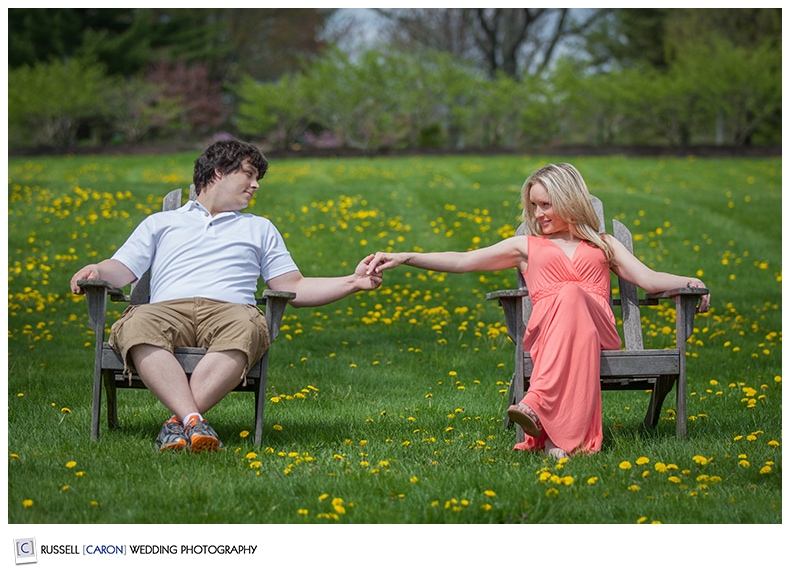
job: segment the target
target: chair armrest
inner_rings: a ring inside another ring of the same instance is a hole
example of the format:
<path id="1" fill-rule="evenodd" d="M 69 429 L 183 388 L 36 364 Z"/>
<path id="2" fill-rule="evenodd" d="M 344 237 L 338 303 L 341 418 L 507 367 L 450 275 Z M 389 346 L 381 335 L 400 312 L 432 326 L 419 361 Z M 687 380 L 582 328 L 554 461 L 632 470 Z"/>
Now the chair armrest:
<path id="1" fill-rule="evenodd" d="M 673 298 L 677 296 L 692 296 L 699 297 L 709 293 L 708 288 L 689 288 L 685 287 L 681 288 L 675 289 L 662 292 L 646 294 L 646 299 L 660 299 Z"/>
<path id="2" fill-rule="evenodd" d="M 257 298 L 258 303 L 264 303 L 266 299 L 271 298 L 283 298 L 287 300 L 295 299 L 296 293 L 292 292 L 282 291 L 278 291 L 266 289 L 264 290 L 261 298 Z"/>
<path id="3" fill-rule="evenodd" d="M 106 304 L 108 294 L 112 301 L 123 301 L 128 302 L 128 297 L 125 296 L 122 290 L 113 286 L 109 282 L 102 280 L 86 280 L 78 280 L 77 284 L 82 289 L 86 296 L 86 300 L 88 307 L 89 323 L 92 330 L 99 336 L 104 337 L 104 327 L 106 323 Z"/>
<path id="4" fill-rule="evenodd" d="M 257 304 L 266 304 L 266 316 L 269 329 L 270 341 L 274 341 L 279 334 L 281 321 L 288 302 L 296 297 L 296 293 L 291 292 L 268 290 L 263 291 L 262 298 L 256 298 Z"/>
<path id="5" fill-rule="evenodd" d="M 90 292 L 96 293 L 98 291 L 102 290 L 110 295 L 111 300 L 118 301 L 128 302 L 128 298 L 121 289 L 115 287 L 105 280 L 91 279 L 77 280 L 77 285 L 82 288 L 87 296 Z"/>
<path id="6" fill-rule="evenodd" d="M 513 290 L 503 290 L 487 293 L 486 300 L 497 300 L 503 311 L 509 338 L 516 344 L 523 338 L 525 327 L 523 313 L 526 305 L 529 305 L 528 290 L 526 287 Z M 531 304 L 527 309 L 531 309 Z"/>
<path id="7" fill-rule="evenodd" d="M 676 343 L 679 348 L 685 348 L 685 342 L 693 333 L 694 322 L 695 318 L 697 301 L 701 296 L 709 293 L 708 288 L 694 288 L 684 287 L 663 292 L 647 294 L 647 299 L 673 299 L 676 307 Z"/>
<path id="8" fill-rule="evenodd" d="M 521 289 L 509 290 L 502 290 L 486 293 L 486 300 L 503 299 L 520 299 L 529 295 L 527 288 L 519 288 Z"/>

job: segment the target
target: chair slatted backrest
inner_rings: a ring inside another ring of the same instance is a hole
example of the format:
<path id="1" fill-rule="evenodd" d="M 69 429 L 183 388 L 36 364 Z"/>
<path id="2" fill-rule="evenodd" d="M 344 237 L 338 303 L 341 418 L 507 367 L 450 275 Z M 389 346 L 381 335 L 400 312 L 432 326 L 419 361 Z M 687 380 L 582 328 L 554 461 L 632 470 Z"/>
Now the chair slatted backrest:
<path id="1" fill-rule="evenodd" d="M 640 304 L 637 287 L 625 280 L 617 277 L 618 285 L 619 299 L 613 298 L 610 291 L 610 304 L 614 310 L 614 306 L 620 306 L 623 325 L 623 336 L 626 350 L 644 350 L 641 322 Z M 633 242 L 631 233 L 623 223 L 613 219 L 613 236 L 621 242 L 633 254 Z M 606 233 L 603 203 L 598 197 L 591 195 L 592 204 L 599 221 L 598 233 Z M 522 308 L 524 324 L 528 323 L 532 308 L 530 299 L 525 297 Z M 522 223 L 516 231 L 516 235 L 529 235 L 530 231 L 526 224 Z M 523 275 L 518 272 L 517 276 L 519 288 L 527 288 Z"/>

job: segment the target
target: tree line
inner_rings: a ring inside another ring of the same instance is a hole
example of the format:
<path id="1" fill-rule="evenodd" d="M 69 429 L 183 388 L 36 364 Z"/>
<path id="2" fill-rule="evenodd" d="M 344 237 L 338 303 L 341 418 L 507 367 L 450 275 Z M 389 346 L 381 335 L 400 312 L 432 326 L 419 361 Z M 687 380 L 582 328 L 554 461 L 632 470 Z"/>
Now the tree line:
<path id="1" fill-rule="evenodd" d="M 202 140 L 231 133 L 276 149 L 343 147 L 372 151 L 387 149 L 513 149 L 561 144 L 600 145 L 753 145 L 781 143 L 781 9 L 623 9 L 589 10 L 547 9 L 420 9 L 376 10 L 378 36 L 374 42 L 348 43 L 364 29 L 335 9 L 120 9 L 9 9 L 9 146 L 69 149 L 79 145 Z"/>

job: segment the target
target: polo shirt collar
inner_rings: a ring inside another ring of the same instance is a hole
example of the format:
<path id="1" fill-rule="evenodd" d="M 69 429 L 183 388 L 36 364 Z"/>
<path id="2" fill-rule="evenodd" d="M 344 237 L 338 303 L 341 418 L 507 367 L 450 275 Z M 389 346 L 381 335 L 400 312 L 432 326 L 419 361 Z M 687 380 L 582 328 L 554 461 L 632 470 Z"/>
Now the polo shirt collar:
<path id="1" fill-rule="evenodd" d="M 186 211 L 192 211 L 196 210 L 201 212 L 206 215 L 211 215 L 209 211 L 199 202 L 196 200 L 190 200 L 179 209 Z M 240 212 L 236 211 L 231 211 L 227 212 L 223 212 L 214 217 L 214 219 L 224 217 L 232 216 L 236 217 L 240 215 Z"/>

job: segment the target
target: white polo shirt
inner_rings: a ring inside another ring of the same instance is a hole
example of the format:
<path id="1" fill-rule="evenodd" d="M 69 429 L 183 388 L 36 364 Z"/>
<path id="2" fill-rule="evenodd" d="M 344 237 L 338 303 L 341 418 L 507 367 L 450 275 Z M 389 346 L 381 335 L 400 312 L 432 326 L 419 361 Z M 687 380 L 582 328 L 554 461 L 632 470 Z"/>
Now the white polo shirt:
<path id="1" fill-rule="evenodd" d="M 225 212 L 213 217 L 198 201 L 190 201 L 177 210 L 158 212 L 147 217 L 135 230 L 112 257 L 127 266 L 139 279 L 146 270 L 151 269 L 151 303 L 183 298 L 202 297 L 237 303 L 254 304 L 259 276 L 265 281 L 291 271 L 298 269 L 286 247 L 283 238 L 272 222 L 263 217 L 241 212 Z"/>

